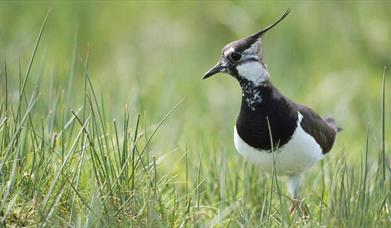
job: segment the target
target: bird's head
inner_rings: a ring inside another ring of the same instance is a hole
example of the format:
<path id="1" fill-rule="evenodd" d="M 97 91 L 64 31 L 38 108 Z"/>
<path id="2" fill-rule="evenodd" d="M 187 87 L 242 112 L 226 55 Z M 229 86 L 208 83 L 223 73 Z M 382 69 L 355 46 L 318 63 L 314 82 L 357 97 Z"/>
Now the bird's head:
<path id="1" fill-rule="evenodd" d="M 261 47 L 262 45 L 262 38 L 265 33 L 284 19 L 289 14 L 290 10 L 289 8 L 278 20 L 271 25 L 248 37 L 229 43 L 222 49 L 222 53 L 218 63 L 205 73 L 203 80 L 218 73 L 228 73 L 239 80 L 244 80 L 252 82 L 255 85 L 262 85 L 269 81 L 270 77 L 265 64 L 264 65 Z"/>

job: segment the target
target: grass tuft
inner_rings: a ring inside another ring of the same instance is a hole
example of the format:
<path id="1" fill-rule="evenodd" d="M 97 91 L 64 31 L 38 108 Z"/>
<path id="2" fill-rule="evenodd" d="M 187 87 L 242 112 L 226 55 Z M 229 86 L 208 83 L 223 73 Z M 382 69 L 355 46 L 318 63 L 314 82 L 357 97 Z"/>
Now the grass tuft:
<path id="1" fill-rule="evenodd" d="M 37 37 L 29 63 L 24 74 L 22 64 L 18 63 L 18 73 L 11 74 L 5 62 L 2 74 L 4 80 L 2 96 L 0 102 L 0 226 L 54 227 L 59 226 L 82 227 L 185 227 L 189 226 L 238 227 L 246 226 L 273 227 L 287 226 L 372 227 L 388 227 L 391 223 L 391 174 L 387 150 L 386 123 L 386 68 L 383 73 L 381 97 L 381 123 L 380 144 L 376 139 L 376 130 L 368 126 L 365 132 L 365 137 L 360 144 L 363 148 L 359 152 L 361 160 L 356 162 L 348 156 L 349 146 L 335 151 L 304 177 L 303 199 L 311 215 L 307 218 L 288 214 L 289 199 L 284 192 L 281 181 L 273 170 L 271 175 L 262 173 L 261 168 L 246 163 L 225 144 L 218 140 L 220 129 L 209 126 L 205 128 L 188 128 L 177 116 L 182 106 L 188 108 L 189 104 L 182 99 L 175 103 L 171 98 L 170 108 L 159 106 L 158 113 L 159 119 L 148 119 L 148 110 L 140 109 L 137 104 L 121 105 L 123 112 L 119 114 L 113 111 L 115 105 L 105 103 L 105 98 L 94 85 L 94 80 L 89 70 L 89 54 L 82 60 L 78 61 L 78 35 L 75 33 L 69 72 L 63 74 L 69 79 L 64 82 L 58 79 L 55 71 L 51 71 L 51 83 L 34 87 L 33 79 L 42 77 L 32 72 L 50 10 L 44 19 Z M 171 132 L 180 143 L 188 136 L 183 150 L 181 143 L 173 150 L 167 149 L 162 142 L 171 139 Z M 201 122 L 196 112 L 188 117 L 197 122 Z M 131 92 L 137 101 L 143 95 Z M 273 154 L 278 160 L 278 148 L 273 148 Z M 76 69 L 82 69 L 80 78 Z M 204 129 L 210 129 L 213 133 L 206 133 Z M 374 155 L 380 157 L 377 163 Z"/>

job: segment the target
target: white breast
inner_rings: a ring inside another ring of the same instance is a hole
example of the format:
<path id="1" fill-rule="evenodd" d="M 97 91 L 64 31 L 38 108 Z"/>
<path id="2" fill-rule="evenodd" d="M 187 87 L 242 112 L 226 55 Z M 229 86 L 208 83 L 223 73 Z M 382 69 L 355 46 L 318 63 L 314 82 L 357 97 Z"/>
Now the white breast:
<path id="1" fill-rule="evenodd" d="M 279 148 L 275 148 L 277 153 L 272 153 L 269 151 L 262 151 L 250 146 L 239 137 L 235 126 L 234 133 L 234 140 L 237 151 L 248 160 L 259 165 L 268 172 L 272 172 L 273 168 L 273 155 L 275 160 L 275 167 L 278 175 L 293 175 L 301 173 L 309 168 L 324 157 L 320 146 L 311 135 L 307 134 L 303 129 L 300 124 L 303 117 L 299 111 L 298 116 L 297 127 L 289 142 Z"/>

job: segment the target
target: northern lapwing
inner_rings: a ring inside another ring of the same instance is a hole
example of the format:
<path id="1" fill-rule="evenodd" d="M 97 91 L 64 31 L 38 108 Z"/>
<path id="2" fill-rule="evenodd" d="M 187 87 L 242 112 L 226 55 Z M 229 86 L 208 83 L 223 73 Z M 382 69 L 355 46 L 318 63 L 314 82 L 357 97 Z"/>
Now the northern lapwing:
<path id="1" fill-rule="evenodd" d="M 299 192 L 302 174 L 327 154 L 333 146 L 337 133 L 340 129 L 336 126 L 334 119 L 330 117 L 323 118 L 310 108 L 294 102 L 279 91 L 273 84 L 262 54 L 262 39 L 265 33 L 284 19 L 290 12 L 289 8 L 282 17 L 271 25 L 248 37 L 227 44 L 223 49 L 218 63 L 214 66 L 204 75 L 203 80 L 221 72 L 233 76 L 240 84 L 242 91 L 242 100 L 239 114 L 234 129 L 234 143 L 237 151 L 244 157 L 254 163 L 259 165 L 268 172 L 275 171 L 278 176 L 287 176 L 287 185 L 289 193 L 293 196 L 293 205 L 291 212 L 299 206 L 300 198 Z"/>

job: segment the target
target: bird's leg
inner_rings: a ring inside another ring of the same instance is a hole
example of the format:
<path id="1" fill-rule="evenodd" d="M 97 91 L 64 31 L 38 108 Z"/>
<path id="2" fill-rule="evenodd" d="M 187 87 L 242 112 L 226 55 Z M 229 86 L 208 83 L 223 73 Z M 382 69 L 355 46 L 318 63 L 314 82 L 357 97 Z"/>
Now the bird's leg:
<path id="1" fill-rule="evenodd" d="M 300 209 L 301 204 L 300 195 L 300 191 L 301 179 L 302 175 L 300 174 L 296 174 L 298 175 L 290 176 L 288 177 L 287 184 L 288 191 L 291 195 L 293 198 L 292 205 L 290 209 L 290 213 L 293 214 L 296 210 Z M 309 214 L 304 211 L 304 214 Z"/>
<path id="2" fill-rule="evenodd" d="M 300 198 L 300 191 L 301 179 L 302 175 L 300 174 L 296 174 L 298 175 L 290 176 L 288 177 L 287 182 L 287 189 L 289 193 L 290 193 L 294 200 L 299 200 Z"/>
<path id="3" fill-rule="evenodd" d="M 292 204 L 292 205 L 289 210 L 290 214 L 292 215 L 296 210 L 300 208 L 300 201 L 297 199 L 293 199 Z"/>

